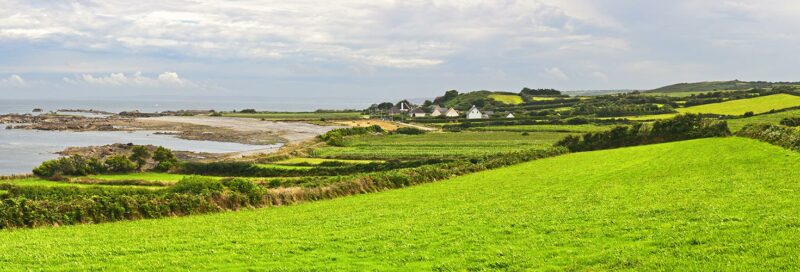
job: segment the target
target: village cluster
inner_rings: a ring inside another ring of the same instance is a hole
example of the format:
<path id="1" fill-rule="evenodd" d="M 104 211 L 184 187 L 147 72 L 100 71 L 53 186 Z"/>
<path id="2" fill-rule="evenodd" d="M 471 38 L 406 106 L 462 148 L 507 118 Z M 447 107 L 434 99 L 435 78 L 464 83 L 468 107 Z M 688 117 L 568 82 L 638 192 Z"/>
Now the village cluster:
<path id="1" fill-rule="evenodd" d="M 400 102 L 389 110 L 389 115 L 395 116 L 400 115 L 407 115 L 414 118 L 436 117 L 453 118 L 462 117 L 462 113 L 451 107 L 447 108 L 441 107 L 437 105 L 432 107 L 430 112 L 426 111 L 423 107 L 412 107 L 404 102 Z M 481 111 L 477 106 L 473 105 L 463 116 L 467 119 L 486 119 L 491 118 L 494 116 L 502 116 L 506 118 L 514 118 L 515 116 L 510 112 L 497 115 L 492 111 Z"/>

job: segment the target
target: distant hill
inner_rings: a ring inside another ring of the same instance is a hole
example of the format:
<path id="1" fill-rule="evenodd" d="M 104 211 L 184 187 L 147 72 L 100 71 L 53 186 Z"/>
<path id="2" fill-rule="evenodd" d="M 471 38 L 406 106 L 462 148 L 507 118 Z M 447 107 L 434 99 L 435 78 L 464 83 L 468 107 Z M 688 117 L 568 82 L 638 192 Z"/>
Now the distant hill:
<path id="1" fill-rule="evenodd" d="M 651 90 L 646 91 L 644 92 L 662 93 L 685 92 L 706 92 L 728 90 L 748 90 L 754 88 L 771 88 L 774 86 L 794 85 L 800 87 L 800 82 L 777 82 L 755 81 L 745 81 L 734 80 L 730 81 L 713 81 L 690 83 L 680 83 L 666 86 Z"/>

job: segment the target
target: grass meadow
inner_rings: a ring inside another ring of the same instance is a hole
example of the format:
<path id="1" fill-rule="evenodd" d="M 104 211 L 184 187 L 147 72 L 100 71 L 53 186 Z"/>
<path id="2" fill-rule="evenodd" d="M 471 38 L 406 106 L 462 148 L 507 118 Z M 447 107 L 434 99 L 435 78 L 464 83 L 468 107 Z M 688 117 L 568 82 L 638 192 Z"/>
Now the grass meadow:
<path id="1" fill-rule="evenodd" d="M 488 97 L 492 99 L 506 104 L 515 105 L 520 104 L 524 102 L 522 98 L 518 95 L 506 94 L 492 94 L 488 96 Z"/>
<path id="2" fill-rule="evenodd" d="M 428 133 L 420 135 L 402 135 L 398 134 L 384 136 L 369 135 L 355 136 L 348 139 L 347 145 L 342 147 L 328 146 L 314 150 L 315 156 L 327 158 L 358 158 L 381 159 L 440 157 L 462 157 L 520 150 L 539 149 L 549 148 L 552 144 L 566 136 L 569 133 L 549 132 L 537 132 L 526 135 L 516 132 L 459 132 L 457 133 Z"/>
<path id="3" fill-rule="evenodd" d="M 577 133 L 598 132 L 612 129 L 617 125 L 605 125 L 583 124 L 581 125 L 521 125 L 499 126 L 491 126 L 470 128 L 470 130 L 479 131 L 497 131 L 520 132 L 564 132 Z"/>
<path id="4" fill-rule="evenodd" d="M 738 131 L 747 124 L 760 123 L 779 124 L 782 119 L 789 117 L 800 117 L 800 110 L 788 110 L 785 111 L 767 114 L 758 115 L 750 117 L 744 118 L 733 119 L 727 120 L 729 127 L 732 131 Z"/>
<path id="5" fill-rule="evenodd" d="M 772 110 L 778 110 L 795 107 L 800 107 L 800 97 L 787 94 L 776 94 L 772 95 L 745 99 L 733 100 L 724 102 L 701 105 L 684 108 L 677 108 L 678 113 L 704 113 L 724 115 L 742 115 L 748 112 L 752 112 L 756 114 L 766 113 Z M 643 120 L 655 120 L 668 119 L 673 117 L 678 114 L 660 114 L 656 115 L 648 115 L 624 117 L 630 120 L 640 121 Z"/>
<path id="6" fill-rule="evenodd" d="M 800 197 L 800 176 L 794 174 L 800 165 L 800 154 L 758 141 L 734 137 L 706 139 L 565 155 L 468 175 L 440 182 L 396 190 L 284 207 L 165 219 L 6 231 L 0 233 L 0 268 L 25 271 L 34 267 L 58 270 L 236 270 L 258 269 L 287 271 L 346 270 L 474 271 L 479 270 L 624 270 L 637 271 L 670 270 L 692 271 L 723 270 L 800 270 Z"/>

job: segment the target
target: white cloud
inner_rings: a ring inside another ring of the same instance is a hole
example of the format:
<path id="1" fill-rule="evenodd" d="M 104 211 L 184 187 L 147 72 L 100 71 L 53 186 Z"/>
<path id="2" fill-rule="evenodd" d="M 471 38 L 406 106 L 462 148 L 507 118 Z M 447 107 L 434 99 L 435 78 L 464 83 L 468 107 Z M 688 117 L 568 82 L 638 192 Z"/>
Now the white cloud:
<path id="1" fill-rule="evenodd" d="M 179 87 L 196 86 L 196 84 L 182 78 L 175 72 L 164 72 L 154 77 L 150 77 L 144 76 L 140 71 L 129 75 L 122 73 L 112 73 L 108 75 L 103 75 L 97 76 L 90 74 L 84 74 L 71 78 L 67 77 L 63 78 L 63 81 L 70 84 L 83 84 L 96 86 L 119 87 Z"/>
<path id="2" fill-rule="evenodd" d="M 26 81 L 20 76 L 16 74 L 14 74 L 10 76 L 9 77 L 0 79 L 0 86 L 15 87 L 24 87 L 28 85 Z"/>
<path id="3" fill-rule="evenodd" d="M 135 6 L 126 1 L 72 2 L 46 2 L 34 5 L 27 1 L 0 1 L 0 40 L 49 41 L 69 49 L 140 54 L 165 54 L 207 58 L 270 60 L 292 58 L 322 62 L 344 62 L 405 69 L 435 67 L 447 62 L 447 58 L 483 43 L 494 43 L 484 50 L 523 47 L 526 40 L 567 40 L 584 25 L 595 24 L 600 26 L 615 25 L 614 21 L 577 5 L 540 0 L 526 1 L 454 1 L 444 0 L 401 2 L 387 0 L 365 1 L 348 0 L 331 2 L 305 0 L 293 1 L 232 1 L 188 0 L 168 1 L 144 0 Z M 611 41 L 611 46 L 624 46 L 624 42 L 615 41 L 600 37 L 599 41 Z M 559 6 L 567 6 L 572 16 Z M 590 34 L 583 38 L 593 39 Z"/>
<path id="4" fill-rule="evenodd" d="M 569 80 L 569 76 L 560 69 L 561 68 L 555 67 L 552 67 L 544 69 L 544 75 L 549 78 L 559 80 Z"/>
<path id="5" fill-rule="evenodd" d="M 605 73 L 598 71 L 594 71 L 589 74 L 590 77 L 601 81 L 603 82 L 607 82 L 609 81 L 609 77 Z"/>

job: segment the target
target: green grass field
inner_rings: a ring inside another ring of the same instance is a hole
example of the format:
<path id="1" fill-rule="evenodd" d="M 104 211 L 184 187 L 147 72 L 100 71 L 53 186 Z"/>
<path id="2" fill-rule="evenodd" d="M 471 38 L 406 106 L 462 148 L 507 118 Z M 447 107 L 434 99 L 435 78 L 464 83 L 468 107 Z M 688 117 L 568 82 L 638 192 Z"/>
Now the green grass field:
<path id="1" fill-rule="evenodd" d="M 18 179 L 4 180 L 0 181 L 0 183 L 6 183 L 15 185 L 20 186 L 33 186 L 56 187 L 78 187 L 82 188 L 91 187 L 102 187 L 125 188 L 149 188 L 148 186 L 128 185 L 99 184 L 90 184 L 67 182 L 52 181 L 39 178 L 24 178 L 22 179 Z"/>
<path id="2" fill-rule="evenodd" d="M 762 123 L 779 124 L 782 119 L 789 117 L 800 117 L 800 110 L 789 110 L 775 113 L 758 115 L 750 117 L 744 118 L 740 118 L 727 120 L 729 127 L 732 131 L 738 131 L 743 127 L 748 124 L 757 123 Z"/>
<path id="3" fill-rule="evenodd" d="M 0 267 L 9 270 L 47 269 L 58 270 L 239 270 L 256 269 L 289 271 L 344 270 L 474 271 L 479 270 L 619 270 L 642 271 L 665 270 L 696 271 L 723 270 L 800 270 L 800 176 L 794 174 L 800 165 L 800 153 L 744 138 L 716 138 L 565 155 L 410 188 L 284 207 L 176 218 L 0 232 Z"/>
<path id="4" fill-rule="evenodd" d="M 350 143 L 344 147 L 325 147 L 314 150 L 317 156 L 325 157 L 380 159 L 439 157 L 460 157 L 530 149 L 548 148 L 554 143 L 569 134 L 553 132 L 536 132 L 529 135 L 513 132 L 460 132 L 458 133 L 429 133 L 421 135 L 399 135 L 377 136 L 372 135 L 356 136 L 349 139 Z"/>
<path id="5" fill-rule="evenodd" d="M 774 109 L 777 110 L 800 106 L 800 97 L 787 94 L 776 94 L 767 96 L 745 99 L 734 100 L 718 103 L 708 104 L 676 109 L 679 113 L 704 113 L 726 115 L 742 115 L 747 112 L 752 112 L 756 114 L 764 113 Z M 673 117 L 677 114 L 660 114 L 656 115 L 650 115 L 623 117 L 631 120 L 653 120 L 668 119 Z"/>
<path id="6" fill-rule="evenodd" d="M 488 96 L 488 97 L 492 99 L 506 104 L 515 105 L 520 104 L 524 102 L 522 98 L 518 95 L 504 94 L 492 94 Z"/>
<path id="7" fill-rule="evenodd" d="M 470 128 L 470 130 L 481 131 L 498 131 L 521 132 L 566 132 L 577 133 L 596 132 L 609 130 L 615 127 L 617 125 L 600 125 L 585 124 L 581 125 L 523 125 L 501 126 L 491 126 Z"/>
<path id="8" fill-rule="evenodd" d="M 331 120 L 343 120 L 360 119 L 364 117 L 360 112 L 265 112 L 261 113 L 223 113 L 223 116 L 228 117 L 255 118 L 259 118 L 267 120 L 286 120 L 291 121 L 314 120 L 326 119 Z"/>

